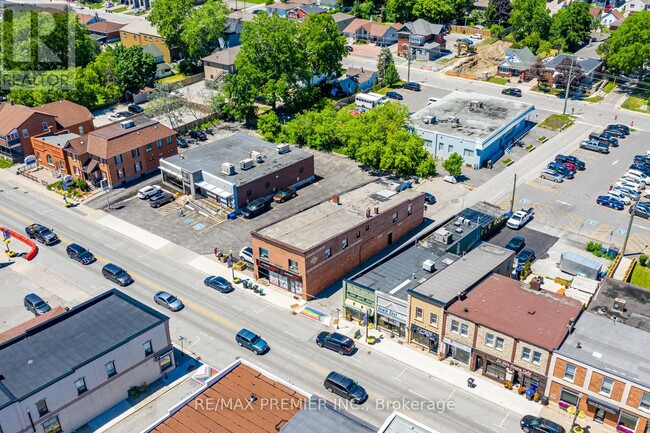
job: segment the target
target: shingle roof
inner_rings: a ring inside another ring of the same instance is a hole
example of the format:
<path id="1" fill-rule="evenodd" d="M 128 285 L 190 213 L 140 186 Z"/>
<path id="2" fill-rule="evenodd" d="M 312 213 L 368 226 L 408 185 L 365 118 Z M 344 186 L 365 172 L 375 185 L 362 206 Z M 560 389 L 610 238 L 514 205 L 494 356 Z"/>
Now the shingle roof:
<path id="1" fill-rule="evenodd" d="M 95 23 L 89 24 L 86 26 L 89 31 L 106 34 L 118 31 L 127 25 L 124 23 L 120 23 L 108 21 L 101 21 Z"/>
<path id="2" fill-rule="evenodd" d="M 32 394 L 67 376 L 94 359 L 120 346 L 125 342 L 156 326 L 166 322 L 168 318 L 117 290 L 113 289 L 75 307 L 70 310 L 28 330 L 13 339 L 0 344 L 0 372 L 5 377 L 0 383 L 0 409 L 16 400 L 23 399 Z"/>
<path id="3" fill-rule="evenodd" d="M 33 109 L 50 114 L 55 116 L 58 124 L 63 128 L 66 129 L 71 127 L 93 119 L 94 118 L 91 112 L 85 107 L 67 100 L 60 100 L 60 101 L 49 103 Z"/>
<path id="4" fill-rule="evenodd" d="M 343 21 L 348 19 L 353 18 L 353 15 L 348 14 L 343 12 L 337 12 L 333 14 L 332 15 L 332 16 L 335 22 L 338 22 Z"/>
<path id="5" fill-rule="evenodd" d="M 163 57 L 163 52 L 154 44 L 150 44 L 146 45 L 143 45 L 142 48 L 143 52 L 151 54 L 154 58 L 158 58 Z"/>
<path id="6" fill-rule="evenodd" d="M 401 27 L 401 24 L 395 24 L 387 25 L 387 23 L 379 23 L 372 21 L 360 18 L 356 18 L 344 29 L 343 33 L 347 33 L 352 34 L 357 32 L 359 28 L 363 27 L 367 33 L 373 36 L 378 37 L 382 37 L 390 28 L 394 28 Z"/>
<path id="7" fill-rule="evenodd" d="M 254 14 L 241 10 L 233 12 L 227 16 L 228 20 L 233 21 L 249 22 L 253 20 L 255 16 Z"/>
<path id="8" fill-rule="evenodd" d="M 280 3 L 272 3 L 274 4 L 266 5 L 267 10 L 273 9 L 276 10 L 289 10 L 294 9 L 298 6 L 296 4 Z"/>
<path id="9" fill-rule="evenodd" d="M 551 351 L 558 348 L 568 333 L 568 323 L 577 319 L 582 309 L 582 305 L 580 301 L 550 292 L 529 290 L 523 283 L 504 276 L 494 274 L 478 285 L 469 293 L 448 308 L 448 313 Z"/>
<path id="10" fill-rule="evenodd" d="M 346 77 L 352 79 L 358 83 L 364 83 L 371 79 L 375 73 L 375 71 L 366 70 L 362 68 L 349 67 L 346 72 Z"/>
<path id="11" fill-rule="evenodd" d="M 602 64 L 602 60 L 594 58 L 577 57 L 575 61 L 581 67 L 586 75 L 589 75 L 591 72 Z M 572 56 L 565 54 L 559 54 L 547 62 L 546 64 L 553 69 L 559 65 L 560 65 L 563 60 L 568 58 L 570 61 Z"/>
<path id="12" fill-rule="evenodd" d="M 521 71 L 525 71 L 529 69 L 536 61 L 536 57 L 528 47 L 526 47 L 519 49 L 515 49 L 509 48 L 506 50 L 504 63 L 507 63 L 510 68 L 516 70 Z"/>
<path id="13" fill-rule="evenodd" d="M 317 14 L 324 13 L 327 11 L 326 10 L 322 8 L 312 4 L 307 4 L 299 7 L 298 9 L 300 9 L 306 13 L 309 14 Z"/>
<path id="14" fill-rule="evenodd" d="M 437 24 L 433 24 L 423 19 L 419 19 L 412 22 L 407 23 L 404 25 L 412 34 L 425 36 L 430 35 L 438 35 L 444 31 L 444 25 Z"/>
<path id="15" fill-rule="evenodd" d="M 166 137 L 176 135 L 175 131 L 160 123 L 142 116 L 135 116 L 127 119 L 135 122 L 135 126 L 126 129 L 121 126 L 121 122 L 117 122 L 103 127 L 89 133 L 88 136 L 87 151 L 92 155 L 106 159 L 127 152 L 144 145 L 153 143 L 159 139 L 165 139 Z"/>
<path id="16" fill-rule="evenodd" d="M 36 111 L 33 109 L 22 105 L 7 103 L 3 104 L 0 104 L 0 135 L 7 135 L 14 129 L 18 128 L 30 118 Z"/>
<path id="17" fill-rule="evenodd" d="M 72 139 L 68 141 L 68 145 L 64 149 L 73 153 L 77 155 L 81 155 L 87 153 L 87 148 L 88 138 L 87 134 L 76 138 Z"/>
<path id="18" fill-rule="evenodd" d="M 104 19 L 95 14 L 76 13 L 77 16 L 82 25 L 87 25 L 88 22 L 94 19 L 97 19 L 97 21 L 103 21 Z"/>
<path id="19" fill-rule="evenodd" d="M 236 57 L 241 49 L 241 46 L 237 46 L 229 48 L 222 50 L 218 50 L 207 56 L 202 59 L 204 61 L 216 63 L 222 65 L 234 65 Z"/>

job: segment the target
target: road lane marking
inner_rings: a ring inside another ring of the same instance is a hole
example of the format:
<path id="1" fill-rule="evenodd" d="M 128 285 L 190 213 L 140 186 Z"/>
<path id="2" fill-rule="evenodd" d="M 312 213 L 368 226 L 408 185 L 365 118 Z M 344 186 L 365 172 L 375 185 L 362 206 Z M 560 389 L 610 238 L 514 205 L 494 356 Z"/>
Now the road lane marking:
<path id="1" fill-rule="evenodd" d="M 222 318 L 219 316 L 215 314 L 210 312 L 199 306 L 188 302 L 185 302 L 185 304 L 191 307 L 216 321 L 229 327 L 234 330 L 240 328 L 235 325 L 227 320 Z"/>
<path id="2" fill-rule="evenodd" d="M 556 200 L 556 202 L 569 206 L 573 206 L 572 204 L 562 201 L 558 200 Z"/>
<path id="3" fill-rule="evenodd" d="M 191 345 L 187 346 L 187 349 L 190 349 L 191 348 L 198 343 L 201 339 L 200 337 L 196 337 L 196 339 Z"/>
<path id="4" fill-rule="evenodd" d="M 427 400 L 431 400 L 430 399 L 410 389 L 408 389 L 408 392 L 417 396 L 423 399 L 429 401 Z"/>
<path id="5" fill-rule="evenodd" d="M 452 397 L 454 394 L 456 390 L 456 388 L 454 388 L 449 396 L 446 400 L 449 401 Z"/>
<path id="6" fill-rule="evenodd" d="M 291 335 L 289 336 L 295 337 L 295 333 L 294 335 L 292 332 L 284 330 L 283 332 L 288 335 Z"/>
<path id="7" fill-rule="evenodd" d="M 404 368 L 404 369 L 397 377 L 393 376 L 392 378 L 396 380 L 401 382 L 401 380 L 399 379 L 408 368 Z"/>
<path id="8" fill-rule="evenodd" d="M 214 338 L 203 332 L 200 332 L 200 334 L 210 339 L 214 340 Z"/>
<path id="9" fill-rule="evenodd" d="M 266 309 L 270 307 L 270 305 L 267 305 L 261 309 L 257 311 L 252 311 L 256 314 L 259 314 L 266 310 Z"/>
<path id="10" fill-rule="evenodd" d="M 615 160 L 612 164 L 612 165 L 616 165 L 619 161 L 620 160 Z"/>
<path id="11" fill-rule="evenodd" d="M 152 250 L 148 251 L 149 252 L 136 256 L 139 258 L 145 257 L 146 256 L 154 251 L 155 250 Z"/>
<path id="12" fill-rule="evenodd" d="M 650 228 L 640 225 L 636 224 L 633 224 L 633 226 L 646 230 L 650 230 Z"/>
<path id="13" fill-rule="evenodd" d="M 233 305 L 231 305 L 232 308 L 238 310 L 238 311 L 242 311 L 242 309 Z"/>

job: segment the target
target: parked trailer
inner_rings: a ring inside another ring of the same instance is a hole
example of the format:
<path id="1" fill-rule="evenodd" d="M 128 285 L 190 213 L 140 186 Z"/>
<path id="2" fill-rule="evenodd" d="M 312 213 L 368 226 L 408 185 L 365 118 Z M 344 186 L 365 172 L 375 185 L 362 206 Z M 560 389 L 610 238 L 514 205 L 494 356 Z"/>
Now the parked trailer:
<path id="1" fill-rule="evenodd" d="M 381 95 L 376 93 L 360 93 L 355 96 L 355 101 L 356 105 L 370 109 L 374 108 L 378 105 L 387 101 L 387 97 L 385 95 Z"/>
<path id="2" fill-rule="evenodd" d="M 565 252 L 561 254 L 560 267 L 562 271 L 572 275 L 581 276 L 596 280 L 602 269 L 602 264 L 597 261 L 572 252 Z"/>

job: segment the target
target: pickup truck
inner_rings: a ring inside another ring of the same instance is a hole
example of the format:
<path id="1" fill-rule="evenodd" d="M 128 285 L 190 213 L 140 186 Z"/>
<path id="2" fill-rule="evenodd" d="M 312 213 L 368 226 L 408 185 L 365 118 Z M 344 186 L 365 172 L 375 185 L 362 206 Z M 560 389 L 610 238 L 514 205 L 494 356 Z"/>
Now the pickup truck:
<path id="1" fill-rule="evenodd" d="M 53 231 L 46 227 L 42 225 L 38 224 L 31 224 L 24 229 L 26 233 L 30 239 L 36 239 L 37 241 L 46 245 L 50 245 L 55 243 L 59 240 L 57 235 Z"/>
<path id="2" fill-rule="evenodd" d="M 609 146 L 603 143 L 592 140 L 583 140 L 580 144 L 580 148 L 597 152 L 604 153 L 609 153 Z"/>
<path id="3" fill-rule="evenodd" d="M 533 209 L 531 208 L 527 210 L 523 209 L 517 211 L 511 215 L 506 224 L 509 227 L 513 229 L 519 229 L 525 225 L 533 216 Z"/>

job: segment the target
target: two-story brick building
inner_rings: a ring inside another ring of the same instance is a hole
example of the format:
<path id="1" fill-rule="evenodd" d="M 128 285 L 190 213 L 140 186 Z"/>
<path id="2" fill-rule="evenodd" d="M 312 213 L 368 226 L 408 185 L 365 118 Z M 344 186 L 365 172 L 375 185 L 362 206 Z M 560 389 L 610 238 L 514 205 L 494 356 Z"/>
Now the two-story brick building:
<path id="1" fill-rule="evenodd" d="M 471 352 L 471 347 L 448 338 L 443 335 L 446 327 L 446 310 L 460 298 L 464 296 L 478 284 L 494 273 L 509 276 L 512 271 L 514 252 L 498 246 L 486 243 L 482 243 L 476 248 L 466 254 L 418 286 L 409 290 L 409 331 L 408 342 L 441 357 L 450 356 L 464 364 L 469 365 Z"/>
<path id="2" fill-rule="evenodd" d="M 55 171 L 63 175 L 71 174 L 71 170 L 66 155 L 65 148 L 71 140 L 81 138 L 78 134 L 71 133 L 66 130 L 58 132 L 48 132 L 32 137 L 32 143 L 36 159 L 39 165 Z"/>
<path id="3" fill-rule="evenodd" d="M 414 21 L 406 23 L 398 29 L 398 38 L 397 55 L 407 57 L 410 48 L 417 59 L 430 60 L 434 60 L 442 54 L 446 49 L 446 41 L 444 37 L 446 33 L 445 26 L 440 24 L 433 24 L 423 19 L 418 19 Z"/>
<path id="4" fill-rule="evenodd" d="M 128 48 L 134 46 L 140 46 L 144 47 L 148 45 L 153 45 L 161 51 L 165 62 L 171 62 L 179 59 L 180 49 L 176 47 L 170 49 L 165 42 L 165 38 L 160 35 L 155 27 L 148 20 L 138 20 L 130 23 L 120 29 L 120 40 L 122 45 Z"/>
<path id="5" fill-rule="evenodd" d="M 329 200 L 297 213 L 283 220 L 252 232 L 252 244 L 255 261 L 255 274 L 257 278 L 264 278 L 277 285 L 306 299 L 310 299 L 352 270 L 421 224 L 424 218 L 424 194 L 411 190 L 398 192 L 388 189 L 388 184 L 381 180 L 366 184 L 333 197 Z"/>
<path id="6" fill-rule="evenodd" d="M 524 387 L 541 391 L 545 389 L 552 352 L 559 347 L 582 311 L 582 304 L 576 300 L 549 292 L 531 289 L 524 283 L 499 275 L 493 275 L 449 307 L 445 330 L 445 341 L 449 340 L 450 345 L 461 344 L 469 349 L 467 355 L 463 352 L 463 359 L 468 359 L 471 371 L 481 370 L 483 375 L 502 382 L 506 380 Z M 453 349 L 447 352 L 453 356 Z"/>
<path id="7" fill-rule="evenodd" d="M 37 320 L 30 328 L 23 327 L 0 344 L 0 429 L 4 432 L 35 433 L 71 432 L 129 397 L 130 388 L 154 382 L 173 369 L 175 364 L 168 320 L 166 316 L 114 289 L 44 321 Z"/>

